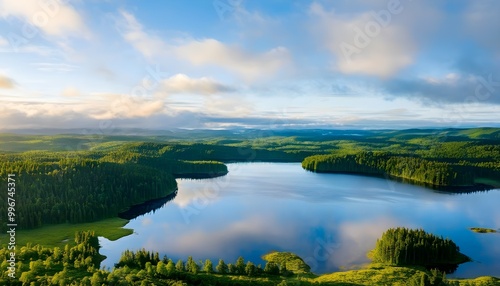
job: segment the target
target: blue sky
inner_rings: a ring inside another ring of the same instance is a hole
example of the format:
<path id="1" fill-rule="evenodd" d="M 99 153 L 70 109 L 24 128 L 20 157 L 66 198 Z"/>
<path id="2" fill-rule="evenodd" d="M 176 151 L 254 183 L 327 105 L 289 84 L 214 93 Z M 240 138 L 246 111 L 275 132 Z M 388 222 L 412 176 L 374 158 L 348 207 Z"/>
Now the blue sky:
<path id="1" fill-rule="evenodd" d="M 414 1 L 410 0 L 268 1 L 231 0 L 159 1 L 0 0 L 0 129 L 35 128 L 101 128 L 107 126 L 159 129 L 180 128 L 394 128 L 500 126 L 500 1 Z"/>

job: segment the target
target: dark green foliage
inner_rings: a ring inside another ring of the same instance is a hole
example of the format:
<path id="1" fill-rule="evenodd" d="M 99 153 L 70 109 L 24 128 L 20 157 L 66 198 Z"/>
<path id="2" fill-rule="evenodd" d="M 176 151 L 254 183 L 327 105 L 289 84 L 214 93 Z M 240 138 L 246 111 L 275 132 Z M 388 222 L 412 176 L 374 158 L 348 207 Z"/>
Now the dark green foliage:
<path id="1" fill-rule="evenodd" d="M 171 175 L 147 167 L 127 164 L 120 164 L 84 159 L 61 159 L 60 161 L 51 163 L 26 160 L 20 161 L 0 161 L 0 181 L 3 185 L 8 173 L 16 174 L 16 201 L 21 202 L 16 205 L 17 222 L 20 228 L 34 228 L 46 224 L 90 222 L 105 218 L 114 217 L 121 211 L 134 203 L 138 203 L 151 199 L 165 196 L 176 189 L 176 182 Z M 0 204 L 0 211 L 6 212 L 6 204 Z M 0 198 L 6 201 L 7 192 L 2 192 Z"/>
<path id="2" fill-rule="evenodd" d="M 203 271 L 207 273 L 209 273 L 209 274 L 214 272 L 212 261 L 210 259 L 206 259 L 206 260 L 203 266 Z"/>
<path id="3" fill-rule="evenodd" d="M 445 272 L 440 272 L 436 269 L 432 269 L 429 274 L 423 273 L 418 274 L 413 276 L 408 280 L 406 284 L 409 286 L 447 286 L 458 285 L 456 281 L 452 282 L 447 281 Z"/>
<path id="4" fill-rule="evenodd" d="M 194 274 L 192 270 L 193 266 L 198 264 L 190 256 L 187 263 L 191 269 L 184 269 L 183 263 L 180 259 L 177 265 L 183 265 L 177 269 L 171 259 L 160 259 L 157 253 L 141 250 L 135 252 L 125 251 L 120 260 L 124 264 L 111 270 L 99 269 L 99 265 L 92 262 L 98 253 L 95 248 L 97 237 L 91 232 L 84 232 L 75 234 L 75 240 L 78 244 L 73 247 L 65 246 L 63 250 L 56 248 L 44 248 L 40 246 L 25 246 L 19 249 L 17 273 L 21 274 L 19 278 L 12 280 L 6 276 L 6 271 L 0 272 L 0 285 L 208 285 L 263 285 L 267 286 L 278 285 L 393 285 L 389 282 L 402 282 L 398 285 L 418 286 L 423 285 L 437 286 L 458 285 L 456 281 L 448 282 L 444 273 L 435 270 L 428 271 L 409 268 L 403 273 L 415 273 L 403 281 L 396 280 L 392 277 L 382 277 L 386 274 L 381 270 L 372 281 L 389 281 L 385 283 L 364 283 L 360 284 L 337 282 L 328 279 L 322 280 L 307 278 L 286 274 L 288 266 L 285 262 L 280 268 L 275 262 L 268 262 L 265 272 L 250 261 L 245 264 L 245 275 L 221 275 L 221 273 L 213 273 L 198 272 L 197 266 Z M 492 277 L 485 277 L 472 280 L 463 285 L 498 285 L 499 279 Z M 0 249 L 0 256 L 3 260 L 2 267 L 6 265 L 5 259 L 9 254 L 6 249 Z M 210 268 L 211 260 L 206 260 L 204 266 L 205 271 Z M 223 261 L 219 260 L 219 265 L 224 265 Z M 349 275 L 347 271 L 341 275 Z M 84 264 L 78 265 L 78 260 Z"/>
<path id="5" fill-rule="evenodd" d="M 62 152 L 32 151 L 14 154 L 0 154 L 0 184 L 5 185 L 7 173 L 17 174 L 17 188 L 23 191 L 16 194 L 20 204 L 16 207 L 19 228 L 33 228 L 47 224 L 88 222 L 115 216 L 130 206 L 152 199 L 164 197 L 175 190 L 175 182 L 171 175 L 179 177 L 212 177 L 227 174 L 227 167 L 221 162 L 242 161 L 279 161 L 294 162 L 303 161 L 303 167 L 311 171 L 324 172 L 346 172 L 395 178 L 436 187 L 471 186 L 481 184 L 500 186 L 500 130 L 493 128 L 469 129 L 357 131 L 322 130 L 279 130 L 271 131 L 249 130 L 239 134 L 228 131 L 180 131 L 156 137 L 99 136 L 99 141 L 92 135 L 87 136 L 71 135 L 43 136 L 0 134 L 0 146 L 5 150 L 31 150 L 27 146 L 41 150 L 58 150 Z M 0 192 L 0 201 L 7 201 L 7 192 Z M 0 204 L 0 213 L 6 213 L 6 204 Z M 157 142 L 130 142 L 152 140 Z M 477 185 L 483 189 L 489 186 Z M 4 224 L 0 230 L 5 231 Z"/>
<path id="6" fill-rule="evenodd" d="M 245 267 L 245 273 L 249 276 L 255 276 L 256 274 L 256 268 L 254 264 L 250 261 L 248 261 Z"/>
<path id="7" fill-rule="evenodd" d="M 200 268 L 199 264 L 196 263 L 190 255 L 186 263 L 186 271 L 190 272 L 194 274 L 197 274 L 199 272 Z"/>
<path id="8" fill-rule="evenodd" d="M 229 270 L 228 267 L 224 261 L 225 260 L 220 259 L 217 266 L 216 267 L 216 271 L 220 274 L 228 274 Z"/>
<path id="9" fill-rule="evenodd" d="M 116 150 L 108 153 L 102 160 L 117 162 L 131 162 L 170 167 L 174 173 L 178 170 L 185 173 L 190 172 L 183 168 L 177 170 L 176 164 L 164 163 L 170 161 L 183 161 L 187 163 L 192 162 L 199 164 L 199 160 L 228 162 L 239 161 L 284 161 L 288 162 L 292 161 L 299 162 L 304 158 L 312 153 L 295 152 L 291 153 L 287 152 L 248 147 L 239 147 L 209 144 L 202 144 L 198 143 L 192 144 L 173 144 L 151 143 L 130 143 L 122 146 Z M 218 168 L 222 166 L 214 166 Z"/>
<path id="10" fill-rule="evenodd" d="M 91 231 L 84 231 L 75 233 L 75 239 L 76 245 L 70 248 L 67 244 L 63 251 L 59 248 L 44 248 L 39 245 L 33 246 L 30 245 L 22 247 L 18 250 L 18 268 L 16 271 L 20 277 L 20 281 L 29 285 L 29 281 L 42 281 L 44 278 L 39 277 L 47 274 L 54 275 L 53 279 L 63 281 L 67 278 L 69 278 L 68 269 L 76 271 L 94 271 L 100 267 L 100 263 L 103 258 L 99 253 L 99 245 L 97 236 Z M 6 261 L 10 251 L 3 247 L 0 251 L 0 257 L 2 261 Z M 6 271 L 2 271 L 0 275 L 0 285 L 2 279 L 9 279 Z"/>
<path id="11" fill-rule="evenodd" d="M 397 228 L 392 228 L 383 233 L 382 237 L 377 241 L 376 246 L 372 253 L 374 261 L 378 262 L 387 263 L 393 265 L 414 265 L 430 267 L 438 267 L 441 265 L 454 264 L 458 264 L 469 261 L 469 258 L 459 252 L 459 247 L 451 240 L 438 237 L 432 234 L 429 234 L 422 230 L 415 230 L 399 227 Z"/>
<path id="12" fill-rule="evenodd" d="M 186 271 L 186 269 L 184 263 L 180 258 L 175 265 L 176 271 L 182 272 Z"/>
<path id="13" fill-rule="evenodd" d="M 237 260 L 235 265 L 236 269 L 236 274 L 240 274 L 241 275 L 245 274 L 245 267 L 244 258 L 240 256 Z"/>
<path id="14" fill-rule="evenodd" d="M 115 266 L 118 267 L 122 267 L 126 266 L 132 268 L 144 268 L 148 262 L 153 265 L 157 265 L 160 260 L 158 252 L 152 252 L 144 250 L 146 249 L 142 249 L 135 252 L 129 250 L 125 250 L 122 254 L 119 261 Z"/>
<path id="15" fill-rule="evenodd" d="M 236 266 L 234 264 L 230 263 L 226 266 L 228 266 L 228 273 L 231 274 L 236 274 L 237 272 Z"/>
<path id="16" fill-rule="evenodd" d="M 273 262 L 267 262 L 265 266 L 264 271 L 266 274 L 273 275 L 279 275 L 280 271 L 279 265 L 277 263 Z"/>
<path id="17" fill-rule="evenodd" d="M 474 184 L 474 178 L 472 168 L 467 169 L 463 166 L 444 162 L 432 161 L 420 158 L 376 152 L 362 152 L 352 155 L 319 155 L 306 158 L 302 163 L 303 168 L 311 171 L 320 172 L 331 172 L 358 173 L 372 175 L 393 177 L 436 186 L 469 186 Z"/>
<path id="18" fill-rule="evenodd" d="M 177 270 L 175 265 L 173 261 L 171 260 L 169 260 L 166 266 L 166 269 L 169 275 L 170 275 L 174 274 L 176 270 Z"/>

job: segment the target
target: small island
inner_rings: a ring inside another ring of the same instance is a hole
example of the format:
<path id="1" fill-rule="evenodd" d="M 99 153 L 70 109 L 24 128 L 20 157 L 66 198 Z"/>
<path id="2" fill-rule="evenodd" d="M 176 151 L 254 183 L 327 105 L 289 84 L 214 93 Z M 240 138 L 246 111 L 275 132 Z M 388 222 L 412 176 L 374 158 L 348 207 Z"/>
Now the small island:
<path id="1" fill-rule="evenodd" d="M 498 233 L 498 231 L 494 229 L 489 228 L 475 227 L 470 227 L 472 228 L 468 228 L 472 231 L 478 233 Z"/>
<path id="2" fill-rule="evenodd" d="M 64 247 L 47 247 L 30 243 L 25 245 L 17 263 L 17 268 L 21 274 L 17 281 L 11 280 L 4 271 L 0 276 L 0 285 L 152 285 L 257 285 L 268 286 L 301 285 L 305 286 L 322 285 L 393 285 L 397 286 L 428 285 L 432 286 L 473 285 L 499 285 L 500 280 L 496 277 L 486 276 L 470 279 L 447 279 L 448 268 L 441 268 L 448 264 L 457 264 L 471 261 L 467 256 L 459 252 L 459 248 L 453 241 L 430 234 L 421 229 L 409 229 L 400 227 L 388 229 L 377 241 L 375 249 L 371 251 L 372 263 L 361 269 L 317 275 L 311 272 L 311 268 L 302 258 L 291 252 L 271 252 L 262 257 L 266 265 L 256 264 L 241 257 L 227 264 L 223 259 L 218 259 L 217 265 L 210 258 L 204 261 L 188 256 L 186 260 L 181 258 L 176 261 L 166 256 L 160 258 L 160 253 L 144 249 L 124 251 L 113 269 L 100 268 L 104 257 L 100 253 L 100 246 L 97 234 L 93 231 L 76 231 L 74 242 L 68 242 Z M 0 256 L 4 257 L 9 251 L 4 247 L 0 252 Z"/>

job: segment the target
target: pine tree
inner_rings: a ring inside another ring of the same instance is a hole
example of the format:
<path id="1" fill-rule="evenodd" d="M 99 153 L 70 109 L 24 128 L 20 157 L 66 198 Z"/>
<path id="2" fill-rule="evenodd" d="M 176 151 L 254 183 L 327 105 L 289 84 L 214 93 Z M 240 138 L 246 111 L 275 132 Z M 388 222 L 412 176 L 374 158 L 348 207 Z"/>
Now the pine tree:
<path id="1" fill-rule="evenodd" d="M 180 259 L 179 259 L 176 264 L 175 267 L 178 272 L 185 272 L 186 269 L 185 268 L 184 262 Z"/>
<path id="2" fill-rule="evenodd" d="M 241 255 L 237 260 L 235 265 L 237 273 L 238 274 L 243 275 L 241 274 L 245 274 L 245 266 L 244 259 Z"/>
<path id="3" fill-rule="evenodd" d="M 213 267 L 212 261 L 210 259 L 206 259 L 206 260 L 204 264 L 203 271 L 210 274 L 214 272 Z"/>
<path id="4" fill-rule="evenodd" d="M 220 274 L 227 274 L 229 271 L 228 267 L 224 261 L 225 260 L 219 259 L 218 265 L 216 267 L 216 271 Z"/>

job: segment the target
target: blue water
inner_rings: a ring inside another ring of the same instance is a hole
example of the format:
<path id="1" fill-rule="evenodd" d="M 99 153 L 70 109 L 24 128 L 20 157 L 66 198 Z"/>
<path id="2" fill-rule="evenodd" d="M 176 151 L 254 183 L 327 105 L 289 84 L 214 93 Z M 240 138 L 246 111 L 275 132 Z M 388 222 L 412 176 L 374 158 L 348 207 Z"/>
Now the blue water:
<path id="1" fill-rule="evenodd" d="M 424 229 L 429 232 L 452 239 L 464 253 L 475 261 L 460 265 L 457 271 L 448 277 L 473 277 L 485 275 L 500 276 L 500 234 L 477 234 L 467 229 L 471 227 L 500 228 L 500 190 L 457 195 L 441 193 L 422 187 L 377 178 L 342 174 L 320 174 L 304 171 L 298 163 L 240 163 L 228 165 L 229 172 L 226 176 L 212 179 L 196 180 L 178 179 L 178 196 L 154 212 L 131 220 L 126 227 L 134 229 L 134 234 L 114 241 L 101 238 L 101 253 L 109 257 L 102 263 L 107 267 L 113 267 L 125 249 L 135 250 L 142 248 L 156 251 L 173 259 L 186 259 L 189 254 L 197 261 L 209 258 L 216 263 L 219 257 L 232 264 L 240 255 L 256 264 L 263 263 L 260 256 L 273 250 L 294 252 L 303 258 L 312 268 L 314 273 L 324 273 L 344 269 L 358 268 L 369 261 L 366 254 L 385 230 L 391 227 L 402 226 Z"/>

